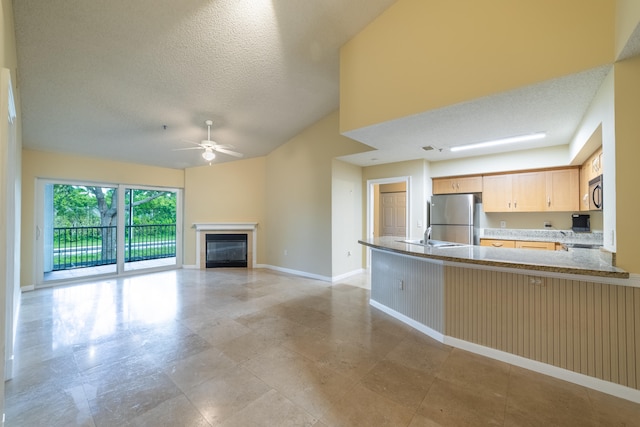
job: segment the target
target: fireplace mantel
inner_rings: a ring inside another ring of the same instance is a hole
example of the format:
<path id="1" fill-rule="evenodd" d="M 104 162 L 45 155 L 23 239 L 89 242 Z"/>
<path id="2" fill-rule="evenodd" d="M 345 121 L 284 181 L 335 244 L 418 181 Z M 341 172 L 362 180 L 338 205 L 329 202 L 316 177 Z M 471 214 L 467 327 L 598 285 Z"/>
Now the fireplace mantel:
<path id="1" fill-rule="evenodd" d="M 219 223 L 193 223 L 193 227 L 198 231 L 246 231 L 248 230 L 255 231 L 258 223 L 254 222 L 221 222 Z"/>
<path id="2" fill-rule="evenodd" d="M 193 227 L 196 231 L 196 268 L 205 269 L 204 252 L 206 245 L 205 241 L 207 232 L 214 233 L 224 233 L 231 234 L 235 233 L 247 234 L 248 242 L 248 268 L 255 268 L 256 259 L 257 237 L 257 222 L 220 222 L 216 223 L 193 223 Z"/>

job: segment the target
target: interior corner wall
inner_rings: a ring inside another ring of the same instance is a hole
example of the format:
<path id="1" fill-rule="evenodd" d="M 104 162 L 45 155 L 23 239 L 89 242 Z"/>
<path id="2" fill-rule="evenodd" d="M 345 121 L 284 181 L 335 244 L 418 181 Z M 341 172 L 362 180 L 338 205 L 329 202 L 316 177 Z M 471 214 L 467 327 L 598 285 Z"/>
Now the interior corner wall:
<path id="1" fill-rule="evenodd" d="M 638 160 L 640 158 L 640 55 L 614 64 L 615 83 L 615 175 L 610 173 L 609 164 L 605 162 L 604 171 L 605 198 L 609 189 L 606 178 L 615 179 L 615 191 L 622 196 L 616 198 L 617 256 L 617 265 L 631 273 L 640 274 L 640 264 L 638 260 L 638 243 L 640 239 L 640 229 L 637 225 L 637 218 L 640 211 L 640 199 L 638 195 L 637 180 L 640 175 L 638 171 Z M 605 231 L 605 243 L 609 238 Z M 608 199 L 604 199 L 606 210 Z M 603 157 L 606 161 L 606 152 Z"/>
<path id="2" fill-rule="evenodd" d="M 105 160 L 103 159 L 23 149 L 22 154 L 22 211 L 21 286 L 31 286 L 36 284 L 35 270 L 35 232 L 36 182 L 38 178 L 80 182 L 117 183 L 133 185 L 143 185 L 174 188 L 184 188 L 184 171 L 180 170 Z"/>
<path id="3" fill-rule="evenodd" d="M 266 221 L 266 232 L 269 246 L 266 263 L 271 266 L 294 271 L 327 279 L 332 277 L 332 162 L 334 158 L 369 150 L 372 148 L 339 134 L 339 112 L 335 111 L 304 130 L 268 155 L 266 169 L 267 182 Z"/>
<path id="4" fill-rule="evenodd" d="M 194 223 L 231 222 L 258 222 L 257 235 L 256 264 L 264 264 L 266 260 L 267 245 L 265 232 L 266 228 L 266 215 L 265 211 L 266 193 L 266 157 L 261 157 L 190 168 L 185 169 L 184 238 L 184 265 L 196 265 L 196 232 L 192 227 Z"/>
<path id="5" fill-rule="evenodd" d="M 332 278 L 358 271 L 362 268 L 363 258 L 363 251 L 357 241 L 363 237 L 362 230 L 363 205 L 362 200 L 362 167 L 346 163 L 339 160 L 333 160 L 332 181 Z"/>

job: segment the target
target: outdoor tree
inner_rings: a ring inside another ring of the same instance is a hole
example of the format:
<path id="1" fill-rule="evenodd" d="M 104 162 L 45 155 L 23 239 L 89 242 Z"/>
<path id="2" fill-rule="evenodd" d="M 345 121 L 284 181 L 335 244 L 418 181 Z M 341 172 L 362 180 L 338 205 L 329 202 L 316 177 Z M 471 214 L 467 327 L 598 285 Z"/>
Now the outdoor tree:
<path id="1" fill-rule="evenodd" d="M 87 186 L 87 190 L 91 192 L 95 197 L 97 202 L 97 208 L 100 216 L 100 220 L 102 243 L 101 250 L 104 259 L 115 259 L 116 255 L 117 239 L 116 227 L 117 225 L 118 200 L 117 189 L 111 187 L 106 191 L 101 187 Z M 127 199 L 126 202 L 125 211 L 129 212 L 134 207 L 143 205 L 162 196 L 166 192 L 156 191 L 149 191 L 146 197 L 133 201 L 129 204 Z"/>

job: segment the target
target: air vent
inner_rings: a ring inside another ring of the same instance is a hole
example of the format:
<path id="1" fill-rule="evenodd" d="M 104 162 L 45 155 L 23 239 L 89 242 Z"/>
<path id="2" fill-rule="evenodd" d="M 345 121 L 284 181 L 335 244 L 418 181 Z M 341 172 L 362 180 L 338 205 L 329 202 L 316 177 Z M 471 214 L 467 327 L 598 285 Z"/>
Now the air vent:
<path id="1" fill-rule="evenodd" d="M 429 145 L 430 146 L 425 146 L 421 148 L 426 151 L 430 151 L 435 149 L 434 147 Z"/>

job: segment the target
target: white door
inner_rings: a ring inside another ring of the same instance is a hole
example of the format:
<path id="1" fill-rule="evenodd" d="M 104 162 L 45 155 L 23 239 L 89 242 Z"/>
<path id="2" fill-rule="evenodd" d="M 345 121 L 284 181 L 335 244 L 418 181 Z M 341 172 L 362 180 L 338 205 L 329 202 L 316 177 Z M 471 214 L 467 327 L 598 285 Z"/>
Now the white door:
<path id="1" fill-rule="evenodd" d="M 395 192 L 393 193 L 380 193 L 380 212 L 381 216 L 380 221 L 380 236 L 389 236 L 406 237 L 406 192 Z"/>

